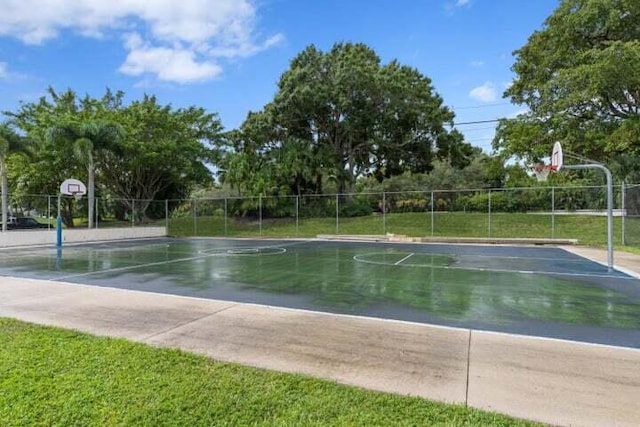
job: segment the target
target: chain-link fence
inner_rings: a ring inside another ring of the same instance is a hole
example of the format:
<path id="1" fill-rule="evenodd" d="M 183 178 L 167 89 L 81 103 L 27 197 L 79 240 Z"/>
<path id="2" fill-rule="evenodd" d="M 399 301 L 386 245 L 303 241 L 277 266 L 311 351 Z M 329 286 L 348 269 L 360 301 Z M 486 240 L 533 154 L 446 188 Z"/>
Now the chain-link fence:
<path id="1" fill-rule="evenodd" d="M 64 195 L 60 197 L 47 195 L 21 195 L 9 197 L 9 204 L 8 209 L 9 219 L 13 217 L 34 217 L 38 222 L 55 227 L 57 217 L 59 213 L 66 228 L 75 227 L 88 227 L 88 199 L 84 197 L 77 199 L 71 196 Z M 94 217 L 94 228 L 157 226 L 165 226 L 168 215 L 167 201 L 141 200 L 128 200 L 103 197 L 96 197 L 95 202 Z"/>
<path id="2" fill-rule="evenodd" d="M 441 236 L 458 237 L 533 238 L 573 238 L 584 244 L 606 245 L 606 186 L 566 187 L 546 187 L 511 189 L 441 190 L 272 197 L 235 197 L 182 200 L 129 200 L 104 197 L 96 197 L 95 224 L 97 228 L 122 227 L 167 226 L 169 235 L 182 236 L 261 237 L 314 237 L 321 234 L 374 235 L 396 234 L 417 237 Z M 640 247 L 640 184 L 614 186 L 614 243 Z M 10 216 L 35 216 L 41 222 L 54 224 L 58 209 L 58 196 L 26 195 L 10 198 Z M 59 204 L 65 226 L 87 227 L 88 200 L 63 197 Z"/>
<path id="3" fill-rule="evenodd" d="M 640 247 L 640 184 L 633 184 L 631 185 L 623 185 L 621 190 L 622 198 L 622 205 L 624 206 L 625 212 L 624 220 L 622 223 L 622 233 L 623 239 L 622 244 L 632 246 Z"/>
<path id="4" fill-rule="evenodd" d="M 424 237 L 432 236 L 518 238 L 571 238 L 585 244 L 606 245 L 606 186 L 589 186 L 585 187 L 538 187 L 509 189 L 445 190 L 271 197 L 203 199 L 172 202 L 178 207 L 170 209 L 169 230 L 170 235 L 240 237 L 313 237 L 324 234 L 359 235 L 380 235 L 391 234 Z M 640 245 L 640 185 L 614 187 L 614 237 L 617 244 Z M 625 217 L 625 199 L 629 205 L 632 199 L 634 204 Z"/>

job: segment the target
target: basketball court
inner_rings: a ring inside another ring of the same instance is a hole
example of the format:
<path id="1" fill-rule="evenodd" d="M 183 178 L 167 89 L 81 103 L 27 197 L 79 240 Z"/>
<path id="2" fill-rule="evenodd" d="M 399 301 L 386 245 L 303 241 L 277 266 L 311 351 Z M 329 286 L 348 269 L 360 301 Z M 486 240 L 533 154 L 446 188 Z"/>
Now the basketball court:
<path id="1" fill-rule="evenodd" d="M 63 248 L 15 249 L 0 251 L 0 275 L 127 289 L 210 299 L 413 322 L 553 338 L 634 348 L 640 348 L 640 280 L 556 247 L 524 246 L 374 243 L 310 240 L 282 240 L 204 239 L 160 239 L 92 244 L 67 245 Z"/>

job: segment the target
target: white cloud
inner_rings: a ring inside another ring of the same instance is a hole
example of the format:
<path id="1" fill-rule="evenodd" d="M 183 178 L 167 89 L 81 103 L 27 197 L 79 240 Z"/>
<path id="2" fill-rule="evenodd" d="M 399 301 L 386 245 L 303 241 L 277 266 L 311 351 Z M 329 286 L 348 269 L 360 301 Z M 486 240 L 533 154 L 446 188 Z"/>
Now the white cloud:
<path id="1" fill-rule="evenodd" d="M 141 76 L 148 73 L 155 74 L 159 80 L 181 83 L 187 83 L 208 80 L 217 76 L 222 72 L 221 67 L 212 61 L 206 61 L 196 62 L 196 52 L 180 48 L 154 47 L 144 43 L 138 33 L 127 36 L 126 46 L 129 52 L 125 62 L 119 69 L 124 74 L 136 76 Z"/>
<path id="2" fill-rule="evenodd" d="M 474 88 L 469 92 L 469 96 L 474 99 L 478 100 L 482 102 L 493 102 L 498 99 L 498 95 L 495 83 L 490 82 L 486 82 L 481 86 Z"/>
<path id="3" fill-rule="evenodd" d="M 484 66 L 486 64 L 483 61 L 479 60 L 473 60 L 475 61 L 471 61 L 470 65 L 475 68 L 479 68 Z"/>
<path id="4" fill-rule="evenodd" d="M 4 62 L 0 62 L 0 81 L 10 81 L 12 82 L 20 80 L 27 79 L 28 76 L 14 71 L 10 69 L 8 63 Z"/>
<path id="5" fill-rule="evenodd" d="M 15 37 L 28 44 L 41 44 L 58 36 L 61 30 L 69 30 L 86 37 L 102 37 L 117 36 L 120 32 L 145 34 L 145 40 L 141 40 L 135 49 L 125 44 L 129 51 L 126 61 L 121 67 L 122 71 L 132 75 L 155 74 L 159 79 L 183 83 L 213 78 L 221 72 L 220 66 L 216 64 L 215 58 L 247 57 L 278 44 L 284 37 L 280 34 L 274 35 L 261 42 L 257 35 L 257 12 L 253 0 L 19 0 L 3 0 L 3 12 L 0 16 L 0 35 Z"/>
<path id="6" fill-rule="evenodd" d="M 452 0 L 454 1 L 449 1 L 444 4 L 444 8 L 445 14 L 449 15 L 450 16 L 454 15 L 457 11 L 457 10 L 462 8 L 465 7 L 471 7 L 472 3 L 471 4 L 471 0 Z"/>

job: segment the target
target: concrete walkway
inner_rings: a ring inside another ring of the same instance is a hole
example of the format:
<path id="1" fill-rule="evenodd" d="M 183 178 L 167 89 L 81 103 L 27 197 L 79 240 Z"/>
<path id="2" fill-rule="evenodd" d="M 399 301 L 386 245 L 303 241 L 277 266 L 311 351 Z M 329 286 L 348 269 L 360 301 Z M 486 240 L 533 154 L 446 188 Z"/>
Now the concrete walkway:
<path id="1" fill-rule="evenodd" d="M 17 318 L 25 321 L 74 329 L 99 335 L 121 337 L 158 346 L 176 347 L 204 354 L 216 359 L 282 371 L 302 373 L 372 389 L 458 403 L 558 425 L 611 426 L 640 426 L 640 409 L 637 404 L 640 388 L 640 350 L 424 325 L 397 321 L 370 319 L 286 309 L 47 281 L 0 277 L 0 316 Z M 640 262 L 636 260 L 627 267 L 640 267 Z"/>

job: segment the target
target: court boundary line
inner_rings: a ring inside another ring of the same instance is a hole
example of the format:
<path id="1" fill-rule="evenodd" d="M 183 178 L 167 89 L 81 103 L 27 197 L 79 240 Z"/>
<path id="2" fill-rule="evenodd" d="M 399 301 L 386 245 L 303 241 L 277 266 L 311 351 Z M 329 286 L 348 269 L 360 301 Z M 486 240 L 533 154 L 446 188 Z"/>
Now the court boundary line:
<path id="1" fill-rule="evenodd" d="M 404 261 L 410 258 L 414 255 L 414 253 L 410 253 L 409 255 L 396 262 L 394 265 L 399 265 Z"/>
<path id="2" fill-rule="evenodd" d="M 219 253 L 204 253 L 201 251 L 197 252 L 202 255 L 190 257 L 142 264 L 138 264 L 93 271 L 63 276 L 50 279 L 46 279 L 49 281 L 62 280 L 78 277 L 88 276 L 96 274 L 107 273 L 121 271 L 152 266 L 156 266 L 175 263 L 189 261 L 193 261 L 201 259 L 217 257 L 231 257 L 254 256 L 267 256 L 280 255 L 287 252 L 286 248 L 281 248 L 273 246 L 269 248 L 275 248 L 282 249 L 282 252 L 270 253 L 262 255 L 258 254 L 258 255 L 249 254 L 245 255 L 241 254 Z M 243 249 L 238 247 L 233 248 L 220 248 L 221 250 L 230 249 Z M 251 247 L 247 249 L 255 249 L 255 247 Z M 264 247 L 265 249 L 270 247 Z"/>
<path id="3" fill-rule="evenodd" d="M 592 258 L 588 258 L 582 254 L 576 251 L 572 250 L 574 248 L 563 247 L 559 247 L 562 249 L 572 254 L 586 259 L 606 267 L 608 267 L 608 263 Z M 640 279 L 640 273 L 634 271 L 630 269 L 623 267 L 614 264 L 614 269 L 624 273 L 636 279 Z"/>
<path id="4" fill-rule="evenodd" d="M 633 277 L 611 275 L 579 273 L 569 273 L 546 271 L 522 270 L 497 269 L 477 267 L 464 267 L 444 265 L 422 264 L 401 264 L 387 263 L 367 260 L 358 258 L 362 255 L 354 255 L 352 259 L 357 262 L 367 264 L 391 267 L 395 266 L 405 268 L 429 268 L 449 270 L 476 271 L 505 273 L 528 274 L 542 274 L 573 277 L 586 277 L 605 278 L 627 280 L 637 280 L 637 278 Z M 377 254 L 385 254 L 383 253 L 374 253 Z M 424 254 L 427 255 L 434 255 L 432 254 Z"/>

